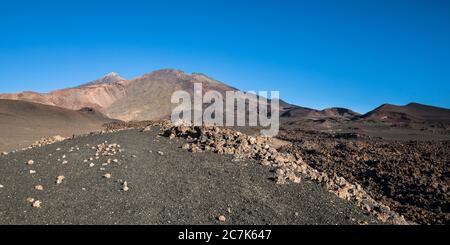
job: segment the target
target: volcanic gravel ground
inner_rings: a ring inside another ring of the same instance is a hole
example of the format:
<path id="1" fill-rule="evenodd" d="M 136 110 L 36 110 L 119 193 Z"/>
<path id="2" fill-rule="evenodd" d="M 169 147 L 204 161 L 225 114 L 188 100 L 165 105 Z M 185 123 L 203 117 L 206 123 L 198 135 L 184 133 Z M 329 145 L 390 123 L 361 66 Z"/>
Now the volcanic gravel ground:
<path id="1" fill-rule="evenodd" d="M 400 214 L 404 215 L 407 220 L 422 224 L 450 224 L 450 203 L 449 198 L 450 176 L 450 141 L 400 141 L 351 137 L 340 137 L 323 133 L 303 132 L 299 130 L 288 130 L 282 132 L 278 138 L 293 142 L 293 147 L 286 147 L 284 151 L 299 153 L 309 165 L 330 175 L 335 173 L 353 182 L 357 182 L 376 199 L 384 203 Z"/>
<path id="2" fill-rule="evenodd" d="M 378 223 L 374 218 L 363 213 L 360 209 L 328 192 L 318 184 L 304 180 L 299 184 L 276 185 L 273 180 L 275 174 L 270 168 L 259 165 L 249 160 L 234 162 L 231 156 L 208 153 L 193 154 L 180 148 L 184 141 L 180 139 L 169 139 L 165 137 L 158 137 L 159 130 L 155 128 L 150 131 L 128 130 L 113 133 L 83 136 L 46 146 L 16 153 L 0 156 L 0 224 L 364 224 Z M 111 156 L 100 156 L 95 160 L 96 149 L 91 148 L 106 142 L 104 147 L 124 150 Z M 40 201 L 40 208 L 32 207 L 29 198 Z M 60 185 L 56 183 L 58 176 L 65 176 Z M 222 214 L 227 221 L 221 223 L 218 219 Z M 124 182 L 127 182 L 128 191 L 124 191 Z M 34 189 L 38 185 L 42 185 L 43 190 Z M 108 147 L 108 144 L 119 144 L 119 146 Z M 107 166 L 101 165 L 111 159 Z M 29 160 L 33 160 L 33 164 L 28 164 Z M 33 175 L 30 170 L 37 171 Z"/>

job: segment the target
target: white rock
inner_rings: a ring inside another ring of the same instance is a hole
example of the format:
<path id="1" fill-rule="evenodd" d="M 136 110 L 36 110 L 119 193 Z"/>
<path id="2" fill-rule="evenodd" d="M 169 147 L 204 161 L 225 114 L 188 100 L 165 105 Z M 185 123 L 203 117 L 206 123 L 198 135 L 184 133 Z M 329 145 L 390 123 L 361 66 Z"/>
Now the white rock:
<path id="1" fill-rule="evenodd" d="M 34 161 L 32 160 L 30 160 L 26 163 L 29 165 L 33 165 L 34 163 Z"/>
<path id="2" fill-rule="evenodd" d="M 37 200 L 33 202 L 32 207 L 35 208 L 41 208 L 41 206 L 42 202 L 38 200 Z"/>
<path id="3" fill-rule="evenodd" d="M 61 175 L 62 176 L 58 176 L 56 182 L 57 184 L 61 184 L 65 178 L 65 177 Z"/>
<path id="4" fill-rule="evenodd" d="M 30 175 L 31 174 L 35 174 L 37 172 L 34 170 L 29 170 Z"/>
<path id="5" fill-rule="evenodd" d="M 219 221 L 221 222 L 225 222 L 226 221 L 226 217 L 224 215 L 220 215 L 218 218 Z"/>
<path id="6" fill-rule="evenodd" d="M 122 187 L 123 191 L 125 191 L 125 192 L 129 190 L 129 189 L 127 181 L 124 181 L 123 184 L 123 189 Z"/>

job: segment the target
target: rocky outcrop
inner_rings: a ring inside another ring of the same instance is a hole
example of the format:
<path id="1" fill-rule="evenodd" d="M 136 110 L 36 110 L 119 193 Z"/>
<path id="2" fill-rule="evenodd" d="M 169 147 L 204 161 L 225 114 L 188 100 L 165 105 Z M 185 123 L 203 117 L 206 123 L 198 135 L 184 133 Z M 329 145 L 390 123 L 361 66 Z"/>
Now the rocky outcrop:
<path id="1" fill-rule="evenodd" d="M 387 206 L 375 200 L 357 183 L 351 183 L 344 178 L 335 174 L 331 175 L 317 170 L 308 165 L 300 154 L 294 154 L 286 152 L 282 152 L 274 146 L 274 139 L 269 137 L 263 137 L 259 136 L 255 137 L 247 135 L 232 129 L 222 128 L 214 126 L 202 126 L 204 127 L 182 125 L 180 126 L 173 126 L 170 121 L 163 121 L 154 124 L 162 128 L 162 135 L 171 138 L 179 137 L 187 139 L 190 142 L 181 147 L 193 153 L 208 151 L 220 154 L 229 154 L 234 156 L 235 161 L 245 158 L 250 158 L 265 166 L 273 168 L 276 174 L 274 179 L 277 184 L 300 183 L 302 178 L 319 182 L 331 192 L 341 198 L 352 202 L 361 208 L 377 217 L 380 221 L 396 224 L 409 224 L 402 216 L 393 211 Z"/>

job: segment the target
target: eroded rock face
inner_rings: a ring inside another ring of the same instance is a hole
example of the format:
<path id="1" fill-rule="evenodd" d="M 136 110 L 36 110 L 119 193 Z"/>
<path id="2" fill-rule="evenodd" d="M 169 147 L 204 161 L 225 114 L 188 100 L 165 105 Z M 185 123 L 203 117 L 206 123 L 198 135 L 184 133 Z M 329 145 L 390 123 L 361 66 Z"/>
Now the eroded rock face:
<path id="1" fill-rule="evenodd" d="M 229 154 L 234 156 L 238 160 L 244 158 L 248 158 L 253 159 L 265 166 L 269 166 L 275 169 L 276 177 L 275 179 L 277 184 L 300 183 L 302 177 L 319 182 L 331 192 L 343 199 L 351 201 L 384 222 L 396 224 L 408 224 L 404 218 L 395 212 L 391 211 L 389 207 L 375 200 L 357 183 L 351 183 L 344 178 L 334 174 L 330 176 L 326 172 L 321 172 L 313 168 L 305 162 L 303 156 L 297 153 L 283 152 L 273 146 L 273 139 L 269 137 L 253 137 L 231 129 L 224 128 L 213 126 L 189 126 L 185 125 L 177 126 L 172 125 L 169 121 L 154 123 L 161 127 L 162 135 L 171 138 L 178 137 L 187 139 L 189 143 L 183 145 L 182 148 L 194 153 L 207 151 L 214 152 L 218 154 Z"/>

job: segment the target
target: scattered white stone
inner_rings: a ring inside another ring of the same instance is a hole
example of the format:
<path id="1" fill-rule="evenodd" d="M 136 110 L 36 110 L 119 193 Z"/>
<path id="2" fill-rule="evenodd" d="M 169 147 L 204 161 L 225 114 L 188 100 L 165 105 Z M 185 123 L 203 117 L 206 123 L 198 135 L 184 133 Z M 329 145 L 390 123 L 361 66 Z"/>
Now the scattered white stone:
<path id="1" fill-rule="evenodd" d="M 60 151 L 61 149 L 62 148 L 57 148 L 56 151 Z"/>
<path id="2" fill-rule="evenodd" d="M 32 160 L 30 160 L 26 163 L 29 165 L 33 165 L 34 163 L 34 161 Z"/>
<path id="3" fill-rule="evenodd" d="M 69 161 L 65 160 L 61 163 L 63 164 L 67 164 L 68 162 Z"/>
<path id="4" fill-rule="evenodd" d="M 66 157 L 66 155 L 64 155 L 63 154 L 62 159 L 65 159 Z"/>
<path id="5" fill-rule="evenodd" d="M 38 200 L 37 200 L 33 202 L 32 205 L 33 208 L 41 208 L 41 206 L 42 202 Z"/>
<path id="6" fill-rule="evenodd" d="M 0 184 L 0 188 L 5 188 L 3 187 L 5 186 Z"/>
<path id="7" fill-rule="evenodd" d="M 162 156 L 165 154 L 161 151 L 158 151 L 157 153 Z"/>
<path id="8" fill-rule="evenodd" d="M 123 182 L 123 186 L 122 190 L 126 192 L 129 190 L 128 184 L 127 181 L 125 181 Z"/>
<path id="9" fill-rule="evenodd" d="M 226 221 L 226 217 L 222 215 L 221 214 L 218 218 L 219 221 L 221 222 L 225 222 Z"/>
<path id="10" fill-rule="evenodd" d="M 32 203 L 36 200 L 35 199 L 30 197 L 26 199 L 27 202 Z"/>
<path id="11" fill-rule="evenodd" d="M 35 190 L 42 191 L 44 190 L 44 187 L 41 185 L 36 185 L 35 188 Z"/>
<path id="12" fill-rule="evenodd" d="M 103 163 L 102 166 L 107 166 L 109 164 L 107 163 Z"/>
<path id="13" fill-rule="evenodd" d="M 106 169 L 102 167 L 100 169 L 101 171 L 105 171 Z"/>
<path id="14" fill-rule="evenodd" d="M 96 165 L 94 163 L 90 163 L 89 166 L 90 167 L 94 167 Z"/>
<path id="15" fill-rule="evenodd" d="M 56 182 L 56 184 L 61 184 L 65 178 L 65 177 L 61 175 L 62 176 L 58 176 Z"/>
<path id="16" fill-rule="evenodd" d="M 118 163 L 118 159 L 114 159 L 113 161 L 114 163 Z"/>
<path id="17" fill-rule="evenodd" d="M 8 155 L 8 152 L 2 152 L 1 155 Z"/>
<path id="18" fill-rule="evenodd" d="M 31 174 L 35 174 L 37 172 L 34 170 L 29 170 L 30 175 Z"/>
<path id="19" fill-rule="evenodd" d="M 85 163 L 87 163 L 89 161 L 86 159 L 82 161 Z"/>
<path id="20" fill-rule="evenodd" d="M 111 178 L 111 174 L 109 173 L 107 173 L 102 176 L 105 178 L 110 179 Z"/>

